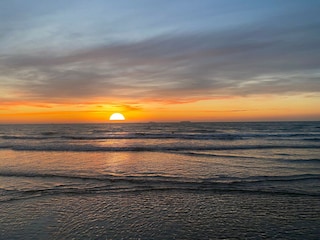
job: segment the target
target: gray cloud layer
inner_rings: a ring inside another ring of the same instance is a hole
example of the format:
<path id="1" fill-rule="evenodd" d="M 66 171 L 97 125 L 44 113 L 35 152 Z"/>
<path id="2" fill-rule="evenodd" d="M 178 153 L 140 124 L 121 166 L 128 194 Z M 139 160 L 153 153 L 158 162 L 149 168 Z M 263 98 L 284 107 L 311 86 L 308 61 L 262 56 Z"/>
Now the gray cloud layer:
<path id="1" fill-rule="evenodd" d="M 217 32 L 172 33 L 136 42 L 121 44 L 103 45 L 93 48 L 53 55 L 46 53 L 31 56 L 15 54 L 0 57 L 0 75 L 4 79 L 16 79 L 12 81 L 1 81 L 0 86 L 14 89 L 22 93 L 25 98 L 53 101 L 58 101 L 62 99 L 73 99 L 79 101 L 87 97 L 100 97 L 138 100 L 144 98 L 167 101 L 167 100 L 186 101 L 190 99 L 205 99 L 223 96 L 240 96 L 257 94 L 312 93 L 320 92 L 320 23 L 311 18 L 303 23 L 292 23 L 291 18 L 275 19 L 267 24 L 262 23 L 241 28 Z"/>

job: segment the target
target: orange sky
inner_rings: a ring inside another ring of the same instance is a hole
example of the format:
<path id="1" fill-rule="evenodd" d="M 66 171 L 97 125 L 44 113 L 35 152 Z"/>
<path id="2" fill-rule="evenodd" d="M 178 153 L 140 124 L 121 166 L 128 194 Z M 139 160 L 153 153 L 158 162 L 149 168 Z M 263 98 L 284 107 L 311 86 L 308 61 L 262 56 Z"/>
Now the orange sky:
<path id="1" fill-rule="evenodd" d="M 162 103 L 149 101 L 144 103 L 129 105 L 123 104 L 115 105 L 90 103 L 82 104 L 40 104 L 29 102 L 12 104 L 4 106 L 0 109 L 1 116 L 0 123 L 82 123 L 91 122 L 98 123 L 109 122 L 109 117 L 112 113 L 117 112 L 124 113 L 127 122 L 169 121 L 181 121 L 185 120 L 194 121 L 266 121 L 289 120 L 320 120 L 320 112 L 318 109 L 318 98 L 310 96 L 298 95 L 284 97 L 274 96 L 238 97 L 222 99 L 202 100 L 185 103 Z"/>

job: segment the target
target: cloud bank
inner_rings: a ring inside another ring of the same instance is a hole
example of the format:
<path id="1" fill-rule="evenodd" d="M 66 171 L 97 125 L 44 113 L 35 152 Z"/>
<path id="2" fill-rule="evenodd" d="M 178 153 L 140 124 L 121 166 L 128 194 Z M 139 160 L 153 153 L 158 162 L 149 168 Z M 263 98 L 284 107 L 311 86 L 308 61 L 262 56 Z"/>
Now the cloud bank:
<path id="1" fill-rule="evenodd" d="M 71 101 L 80 102 L 87 98 L 96 99 L 108 99 L 137 102 L 146 100 L 179 103 L 225 97 L 276 94 L 320 93 L 320 22 L 313 13 L 306 17 L 300 22 L 293 20 L 302 14 L 298 13 L 289 16 L 283 16 L 266 21 L 248 24 L 241 27 L 217 30 L 170 32 L 136 41 L 107 43 L 70 51 L 44 51 L 33 53 L 21 53 L 14 52 L 0 56 L 0 87 L 10 92 L 9 96 L 2 96 L 2 101 L 9 101 L 12 95 L 28 100 L 34 100 L 48 102 L 56 102 Z"/>

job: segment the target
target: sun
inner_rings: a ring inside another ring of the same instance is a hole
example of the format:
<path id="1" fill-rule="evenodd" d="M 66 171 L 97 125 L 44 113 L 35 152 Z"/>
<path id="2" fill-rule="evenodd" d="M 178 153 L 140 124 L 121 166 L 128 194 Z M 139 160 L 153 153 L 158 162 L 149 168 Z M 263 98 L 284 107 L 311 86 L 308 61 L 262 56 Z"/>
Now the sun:
<path id="1" fill-rule="evenodd" d="M 119 113 L 114 113 L 110 116 L 109 120 L 114 121 L 115 120 L 120 121 L 125 120 L 125 118 L 123 114 Z"/>

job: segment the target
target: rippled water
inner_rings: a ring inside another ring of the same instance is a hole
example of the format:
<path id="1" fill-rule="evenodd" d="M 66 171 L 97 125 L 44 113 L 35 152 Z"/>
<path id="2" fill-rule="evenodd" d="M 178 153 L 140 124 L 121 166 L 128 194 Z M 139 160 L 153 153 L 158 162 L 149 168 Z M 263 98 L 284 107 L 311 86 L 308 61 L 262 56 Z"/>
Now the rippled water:
<path id="1" fill-rule="evenodd" d="M 56 125 L 0 125 L 0 239 L 206 239 L 229 238 L 266 238 L 315 239 L 319 236 L 320 210 L 320 122 L 283 122 L 279 123 L 175 123 Z"/>

